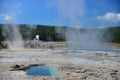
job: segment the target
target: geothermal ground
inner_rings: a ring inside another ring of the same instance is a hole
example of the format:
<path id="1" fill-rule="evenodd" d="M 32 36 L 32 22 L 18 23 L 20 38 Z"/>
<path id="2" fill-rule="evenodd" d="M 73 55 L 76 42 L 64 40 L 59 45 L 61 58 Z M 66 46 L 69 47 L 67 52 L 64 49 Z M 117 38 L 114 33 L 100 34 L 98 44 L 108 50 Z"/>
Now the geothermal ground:
<path id="1" fill-rule="evenodd" d="M 0 51 L 0 80 L 120 80 L 120 52 L 99 51 L 95 51 L 79 50 L 69 50 L 65 48 L 53 48 L 52 46 L 52 49 L 38 49 L 40 48 L 34 49 L 15 49 L 9 50 L 11 49 L 5 49 Z M 44 76 L 30 76 L 25 73 L 22 69 L 30 65 L 40 65 L 42 64 L 56 68 L 64 75 L 56 77 Z M 62 45 L 63 47 L 63 44 L 59 45 L 57 45 L 58 47 Z M 54 42 L 52 45 L 56 45 Z"/>

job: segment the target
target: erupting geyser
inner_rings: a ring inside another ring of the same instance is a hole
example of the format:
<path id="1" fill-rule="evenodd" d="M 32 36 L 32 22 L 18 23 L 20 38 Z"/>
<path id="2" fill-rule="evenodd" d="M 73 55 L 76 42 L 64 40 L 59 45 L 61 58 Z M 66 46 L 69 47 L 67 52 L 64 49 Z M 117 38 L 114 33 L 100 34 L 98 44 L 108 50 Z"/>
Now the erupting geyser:
<path id="1" fill-rule="evenodd" d="M 6 23 L 4 27 L 3 25 L 3 31 L 2 29 L 3 33 L 2 31 L 4 37 L 7 44 L 7 47 L 10 49 L 20 49 L 24 47 L 23 43 L 24 45 L 22 37 L 19 31 L 19 26 L 17 24 L 17 19 L 18 15 L 20 12 L 20 6 L 16 3 L 10 5 L 15 5 L 13 6 L 9 6 L 6 11 L 7 12 L 2 13 L 1 16 L 4 22 Z M 6 7 L 6 5 L 3 5 L 2 8 Z M 7 2 L 3 3 L 6 4 L 6 3 Z"/>
<path id="2" fill-rule="evenodd" d="M 3 34 L 6 40 L 8 48 L 11 49 L 20 49 L 24 48 L 24 45 L 22 37 L 19 31 L 19 26 L 16 24 L 12 24 L 8 25 L 5 25 L 3 28 Z"/>
<path id="3" fill-rule="evenodd" d="M 60 28 L 56 27 L 56 31 L 57 29 L 58 33 L 60 33 L 64 34 L 69 48 L 75 48 L 79 49 L 83 48 L 86 49 L 93 48 L 91 49 L 96 48 L 100 47 L 99 48 L 103 47 L 103 45 L 101 45 L 102 36 L 104 32 L 104 31 L 93 29 L 87 27 L 81 26 L 83 25 L 80 19 L 78 18 L 80 18 L 84 15 L 85 11 L 84 13 L 85 9 L 85 5 L 84 0 L 69 0 L 71 1 L 63 0 L 59 0 L 61 1 L 57 1 L 53 2 L 52 6 L 55 6 L 58 12 L 59 18 L 60 16 L 59 20 L 61 23 L 62 24 L 67 21 L 71 27 L 65 28 L 65 31 Z"/>

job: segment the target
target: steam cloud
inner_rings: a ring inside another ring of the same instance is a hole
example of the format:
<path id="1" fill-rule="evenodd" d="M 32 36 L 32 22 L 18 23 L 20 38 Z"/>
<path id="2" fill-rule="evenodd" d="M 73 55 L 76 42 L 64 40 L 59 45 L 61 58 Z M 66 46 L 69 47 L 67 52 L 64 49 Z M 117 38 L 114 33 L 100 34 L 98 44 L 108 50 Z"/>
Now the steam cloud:
<path id="1" fill-rule="evenodd" d="M 82 24 L 79 18 L 85 13 L 85 4 L 84 0 L 61 0 L 53 1 L 53 2 L 50 0 L 52 2 L 47 2 L 50 3 L 51 7 L 56 7 L 58 13 L 59 19 L 59 20 L 63 22 L 60 23 L 64 23 L 64 21 L 68 21 L 69 23 L 69 25 L 74 25 L 74 27 L 73 28 L 75 29 L 66 28 L 68 29 L 65 32 L 66 39 L 70 48 L 93 48 L 102 47 L 101 42 L 102 37 L 100 36 L 104 33 L 103 32 L 96 30 L 89 29 L 89 28 L 84 31 L 81 31 L 80 28 L 83 27 L 84 29 L 84 26 L 79 26 L 82 25 Z M 62 34 L 62 30 L 60 28 L 56 28 L 56 29 L 58 32 L 59 33 L 61 32 Z"/>
<path id="2" fill-rule="evenodd" d="M 5 13 L 1 13 L 0 16 L 1 20 L 2 20 L 7 23 L 10 23 L 9 25 L 7 24 L 4 26 L 3 27 L 3 31 L 2 29 L 3 33 L 2 31 L 4 37 L 5 37 L 8 47 L 8 48 L 12 49 L 16 49 L 23 48 L 23 40 L 21 35 L 19 31 L 19 27 L 16 23 L 17 21 L 17 17 L 20 12 L 21 14 L 21 10 L 20 7 L 17 3 L 13 3 L 12 5 L 11 3 L 12 8 L 11 6 L 9 10 L 11 10 Z M 1 7 L 3 7 L 7 6 L 5 5 L 3 6 Z M 4 4 L 6 4 L 5 1 Z"/>
<path id="3" fill-rule="evenodd" d="M 79 18 L 79 17 L 83 15 L 85 10 L 84 9 L 84 0 L 68 0 L 70 1 L 66 0 L 50 0 L 46 3 L 48 3 L 50 7 L 56 7 L 58 14 L 59 20 L 58 20 L 60 24 L 66 22 L 64 21 L 69 21 L 69 25 L 73 25 L 78 26 L 76 25 L 81 25 Z"/>

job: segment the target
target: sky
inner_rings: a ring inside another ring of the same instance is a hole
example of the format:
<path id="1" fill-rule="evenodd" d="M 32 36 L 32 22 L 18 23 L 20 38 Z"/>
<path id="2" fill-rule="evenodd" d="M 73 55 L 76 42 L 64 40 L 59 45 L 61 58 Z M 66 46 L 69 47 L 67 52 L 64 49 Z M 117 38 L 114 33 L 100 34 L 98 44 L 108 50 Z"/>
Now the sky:
<path id="1" fill-rule="evenodd" d="M 8 23 L 27 24 L 37 24 L 48 25 L 61 26 L 65 26 L 82 27 L 90 27 L 101 28 L 115 26 L 120 26 L 120 0 L 0 0 L 0 23 Z"/>

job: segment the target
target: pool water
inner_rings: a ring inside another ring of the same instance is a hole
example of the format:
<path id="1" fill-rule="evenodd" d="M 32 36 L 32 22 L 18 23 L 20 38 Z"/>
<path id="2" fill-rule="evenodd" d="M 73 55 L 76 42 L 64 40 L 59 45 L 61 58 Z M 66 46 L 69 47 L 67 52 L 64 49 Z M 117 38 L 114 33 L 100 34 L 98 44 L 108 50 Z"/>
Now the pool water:
<path id="1" fill-rule="evenodd" d="M 61 74 L 56 68 L 43 66 L 30 66 L 24 70 L 27 74 L 28 75 L 30 75 L 33 76 L 31 75 L 36 76 L 51 76 L 56 77 L 61 76 Z"/>

